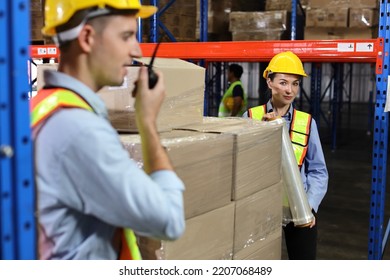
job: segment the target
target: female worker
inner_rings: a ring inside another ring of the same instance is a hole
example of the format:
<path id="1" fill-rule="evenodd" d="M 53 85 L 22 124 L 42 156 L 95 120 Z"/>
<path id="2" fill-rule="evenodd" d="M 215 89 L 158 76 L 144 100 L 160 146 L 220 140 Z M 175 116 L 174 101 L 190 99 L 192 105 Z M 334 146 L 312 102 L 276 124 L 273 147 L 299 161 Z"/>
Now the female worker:
<path id="1" fill-rule="evenodd" d="M 278 54 L 273 57 L 263 74 L 271 94 L 271 98 L 266 105 L 254 107 L 243 114 L 243 117 L 247 117 L 266 121 L 279 116 L 285 120 L 288 127 L 290 137 L 293 145 L 294 151 L 300 171 L 303 185 L 306 192 L 308 201 L 314 215 L 314 220 L 307 227 L 296 227 L 293 222 L 283 226 L 287 250 L 289 259 L 316 259 L 317 229 L 317 223 L 316 216 L 319 206 L 327 191 L 328 179 L 328 174 L 316 123 L 310 114 L 294 109 L 292 104 L 298 93 L 301 79 L 307 76 L 304 70 L 301 60 L 292 51 L 286 51 Z"/>

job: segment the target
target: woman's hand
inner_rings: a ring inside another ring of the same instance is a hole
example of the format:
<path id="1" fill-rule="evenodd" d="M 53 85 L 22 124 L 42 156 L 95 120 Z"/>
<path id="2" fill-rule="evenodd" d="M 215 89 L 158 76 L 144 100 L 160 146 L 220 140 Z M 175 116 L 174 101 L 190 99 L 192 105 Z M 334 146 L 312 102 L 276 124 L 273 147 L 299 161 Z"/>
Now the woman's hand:
<path id="1" fill-rule="evenodd" d="M 278 114 L 277 116 L 276 112 L 270 112 L 268 113 L 263 115 L 262 120 L 263 121 L 271 121 L 276 119 L 277 117 L 278 119 Z"/>

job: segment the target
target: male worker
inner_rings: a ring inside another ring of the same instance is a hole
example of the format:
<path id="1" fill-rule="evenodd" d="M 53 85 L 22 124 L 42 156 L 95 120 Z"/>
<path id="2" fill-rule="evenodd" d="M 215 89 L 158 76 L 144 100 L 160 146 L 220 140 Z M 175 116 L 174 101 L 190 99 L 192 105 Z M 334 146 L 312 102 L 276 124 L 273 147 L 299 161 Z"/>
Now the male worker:
<path id="1" fill-rule="evenodd" d="M 136 37 L 138 17 L 146 18 L 155 13 L 157 9 L 153 6 L 142 6 L 138 0 L 45 0 L 45 25 L 42 31 L 46 36 L 52 36 L 59 46 L 61 55 L 58 71 L 45 71 L 44 76 L 45 86 L 32 101 L 32 118 L 34 138 L 38 208 L 39 236 L 39 251 L 41 259 L 118 259 L 120 255 L 126 258 L 140 259 L 131 229 L 141 235 L 170 240 L 180 238 L 185 226 L 182 193 L 185 187 L 175 173 L 166 153 L 161 145 L 156 127 L 156 119 L 165 94 L 163 75 L 158 73 L 158 82 L 153 89 L 148 89 L 148 70 L 142 66 L 133 95 L 135 99 L 136 121 L 142 141 L 144 171 L 139 169 L 122 146 L 117 134 L 107 119 L 107 111 L 103 102 L 95 93 L 104 86 L 120 86 L 126 74 L 126 66 L 132 63 L 133 58 L 142 56 Z M 127 254 L 123 255 L 123 250 L 131 251 Z"/>
<path id="2" fill-rule="evenodd" d="M 228 117 L 232 116 L 232 117 L 236 116 L 241 117 L 244 112 L 246 111 L 247 107 L 247 96 L 244 90 L 242 83 L 240 79 L 243 73 L 243 67 L 237 64 L 230 64 L 228 68 L 227 78 L 228 77 L 229 86 L 224 95 L 220 103 L 218 115 L 220 117 Z"/>

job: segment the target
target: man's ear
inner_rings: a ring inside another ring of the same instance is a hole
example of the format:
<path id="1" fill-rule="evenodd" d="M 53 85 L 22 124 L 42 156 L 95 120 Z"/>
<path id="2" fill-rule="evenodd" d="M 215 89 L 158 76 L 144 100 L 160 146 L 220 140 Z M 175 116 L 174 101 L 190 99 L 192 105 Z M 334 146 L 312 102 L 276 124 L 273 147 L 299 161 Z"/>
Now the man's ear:
<path id="1" fill-rule="evenodd" d="M 80 47 L 84 52 L 89 53 L 91 50 L 95 40 L 96 33 L 94 29 L 91 25 L 87 24 L 82 28 L 82 29 L 80 33 L 79 32 L 78 40 Z"/>

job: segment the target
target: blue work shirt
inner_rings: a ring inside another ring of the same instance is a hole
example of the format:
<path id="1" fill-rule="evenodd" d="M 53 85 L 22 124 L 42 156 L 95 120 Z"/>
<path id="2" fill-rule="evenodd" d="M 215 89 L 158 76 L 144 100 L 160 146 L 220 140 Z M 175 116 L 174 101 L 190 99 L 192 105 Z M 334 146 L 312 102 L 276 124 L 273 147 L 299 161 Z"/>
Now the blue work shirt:
<path id="1" fill-rule="evenodd" d="M 178 238 L 184 231 L 185 225 L 182 193 L 184 189 L 183 183 L 173 171 L 165 170 L 154 172 L 148 175 L 132 160 L 120 141 L 119 136 L 108 120 L 107 110 L 104 103 L 96 93 L 79 81 L 63 73 L 47 70 L 44 74 L 45 87 L 66 88 L 78 93 L 94 109 L 95 113 L 79 108 L 61 109 L 49 118 L 40 130 L 35 140 L 35 155 L 38 208 L 37 216 L 39 224 L 39 246 L 41 259 L 118 259 L 118 248 L 112 243 L 117 227 L 130 228 L 141 235 L 170 240 Z"/>
<path id="2" fill-rule="evenodd" d="M 312 118 L 308 147 L 306 156 L 300 171 L 303 185 L 306 192 L 309 204 L 314 211 L 317 212 L 320 204 L 326 194 L 328 186 L 328 173 L 322 148 L 315 120 Z M 283 116 L 289 131 L 293 112 L 293 106 L 290 106 L 289 111 Z M 271 112 L 273 109 L 271 101 L 268 101 L 267 106 L 267 112 Z M 242 116 L 248 118 L 248 112 L 245 112 Z"/>

